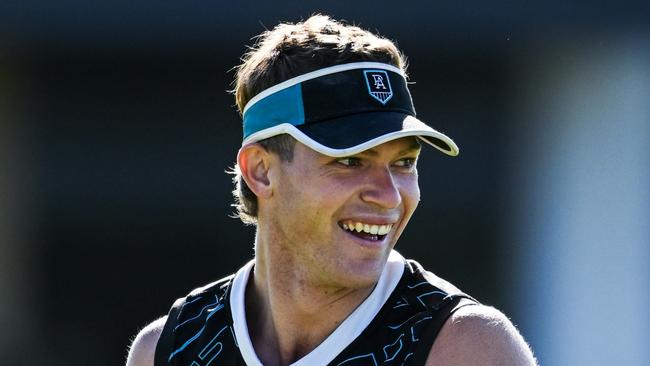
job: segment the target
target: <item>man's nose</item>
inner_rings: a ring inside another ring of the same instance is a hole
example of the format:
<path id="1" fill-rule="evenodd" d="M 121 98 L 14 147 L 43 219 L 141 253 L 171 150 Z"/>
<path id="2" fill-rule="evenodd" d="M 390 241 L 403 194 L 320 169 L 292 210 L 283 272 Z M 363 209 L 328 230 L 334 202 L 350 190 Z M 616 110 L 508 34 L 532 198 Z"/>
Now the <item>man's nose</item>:
<path id="1" fill-rule="evenodd" d="M 398 184 L 396 182 L 392 173 L 388 167 L 380 167 L 371 170 L 366 177 L 365 188 L 361 194 L 361 199 L 366 202 L 376 205 L 382 208 L 396 208 L 401 204 L 402 199 Z"/>

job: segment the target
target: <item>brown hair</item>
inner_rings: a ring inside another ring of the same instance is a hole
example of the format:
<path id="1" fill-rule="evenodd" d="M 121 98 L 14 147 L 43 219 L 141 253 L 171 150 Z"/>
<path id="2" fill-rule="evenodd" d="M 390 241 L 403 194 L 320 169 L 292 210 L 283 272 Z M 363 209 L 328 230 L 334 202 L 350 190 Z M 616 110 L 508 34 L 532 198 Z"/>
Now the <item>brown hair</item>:
<path id="1" fill-rule="evenodd" d="M 325 67 L 352 62 L 371 61 L 391 64 L 405 71 L 406 67 L 406 60 L 393 42 L 355 26 L 331 19 L 330 17 L 318 14 L 296 24 L 282 23 L 258 36 L 256 43 L 242 58 L 242 64 L 236 68 L 234 93 L 240 115 L 248 101 L 265 89 L 289 79 Z M 257 198 L 242 179 L 238 165 L 233 170 L 235 188 L 233 192 L 238 217 L 246 224 L 257 224 Z M 295 139 L 285 134 L 272 137 L 258 142 L 266 149 L 280 156 L 282 161 L 292 162 Z"/>

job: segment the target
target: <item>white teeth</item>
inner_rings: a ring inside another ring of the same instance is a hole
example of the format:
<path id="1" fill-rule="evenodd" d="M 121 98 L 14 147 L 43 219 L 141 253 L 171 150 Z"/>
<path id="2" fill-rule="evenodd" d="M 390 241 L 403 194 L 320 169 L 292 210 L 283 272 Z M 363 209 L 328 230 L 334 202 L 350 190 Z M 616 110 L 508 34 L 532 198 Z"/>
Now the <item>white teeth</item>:
<path id="1" fill-rule="evenodd" d="M 343 223 L 342 226 L 344 230 L 352 231 L 363 232 L 373 235 L 385 235 L 389 233 L 392 228 L 392 224 L 382 225 L 374 225 L 366 224 L 359 222 L 354 223 L 350 222 L 346 223 Z"/>
<path id="2" fill-rule="evenodd" d="M 381 225 L 378 229 L 378 234 L 381 235 L 385 235 L 391 230 L 392 226 L 393 225 Z"/>

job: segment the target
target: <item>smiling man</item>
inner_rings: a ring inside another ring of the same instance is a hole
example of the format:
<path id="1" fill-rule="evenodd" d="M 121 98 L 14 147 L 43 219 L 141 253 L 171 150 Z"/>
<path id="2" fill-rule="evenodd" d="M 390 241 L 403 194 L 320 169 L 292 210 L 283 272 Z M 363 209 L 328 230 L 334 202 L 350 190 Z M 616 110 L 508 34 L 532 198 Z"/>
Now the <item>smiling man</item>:
<path id="1" fill-rule="evenodd" d="M 168 315 L 143 328 L 134 341 L 127 360 L 127 366 L 290 365 L 299 366 L 344 365 L 535 365 L 531 351 L 510 321 L 498 310 L 481 304 L 412 260 L 405 260 L 394 248 L 420 200 L 416 163 L 421 149 L 436 150 L 454 157 L 459 151 L 450 138 L 417 119 L 407 86 L 404 59 L 393 43 L 369 32 L 318 15 L 298 24 L 282 24 L 262 34 L 256 46 L 244 57 L 237 74 L 235 94 L 243 119 L 244 138 L 235 169 L 235 195 L 239 217 L 246 223 L 256 225 L 255 257 L 235 274 L 195 290 L 175 302 Z"/>

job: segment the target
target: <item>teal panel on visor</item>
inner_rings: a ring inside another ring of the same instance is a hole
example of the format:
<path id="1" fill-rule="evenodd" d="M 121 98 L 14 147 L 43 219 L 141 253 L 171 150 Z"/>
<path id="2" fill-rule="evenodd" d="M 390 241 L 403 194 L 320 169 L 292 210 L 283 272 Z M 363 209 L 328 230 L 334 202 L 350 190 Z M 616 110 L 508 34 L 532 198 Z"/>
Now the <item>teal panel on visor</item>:
<path id="1" fill-rule="evenodd" d="M 301 85 L 300 83 L 293 86 L 283 89 L 260 100 L 250 107 L 245 113 L 243 117 L 243 138 L 245 139 L 252 134 L 283 123 L 289 123 L 295 126 L 304 124 L 305 118 L 302 95 Z"/>

